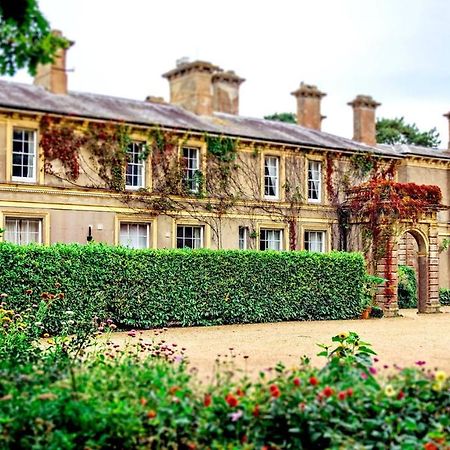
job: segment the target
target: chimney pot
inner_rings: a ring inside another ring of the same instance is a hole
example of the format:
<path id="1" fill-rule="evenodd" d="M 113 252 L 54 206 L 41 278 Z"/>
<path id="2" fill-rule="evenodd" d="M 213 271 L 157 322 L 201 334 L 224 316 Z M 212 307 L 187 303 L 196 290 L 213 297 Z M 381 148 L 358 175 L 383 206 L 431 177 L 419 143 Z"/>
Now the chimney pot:
<path id="1" fill-rule="evenodd" d="M 321 98 L 327 95 L 322 92 L 314 85 L 306 84 L 302 81 L 299 88 L 290 94 L 297 98 L 297 123 L 302 126 L 313 129 L 320 130 L 322 121 L 326 116 L 321 116 Z"/>
<path id="2" fill-rule="evenodd" d="M 354 132 L 353 139 L 368 145 L 376 145 L 376 137 L 375 114 L 376 108 L 382 104 L 375 101 L 371 96 L 365 95 L 358 95 L 353 101 L 348 103 L 353 109 Z"/>
<path id="3" fill-rule="evenodd" d="M 67 48 L 60 48 L 56 54 L 53 62 L 44 65 L 40 64 L 37 67 L 37 72 L 34 80 L 34 84 L 43 87 L 47 90 L 55 94 L 67 94 L 68 90 L 67 72 L 66 65 L 66 58 Z M 58 37 L 63 37 L 61 30 L 52 30 L 52 34 Z M 75 42 L 69 41 L 69 47 L 73 45 Z"/>

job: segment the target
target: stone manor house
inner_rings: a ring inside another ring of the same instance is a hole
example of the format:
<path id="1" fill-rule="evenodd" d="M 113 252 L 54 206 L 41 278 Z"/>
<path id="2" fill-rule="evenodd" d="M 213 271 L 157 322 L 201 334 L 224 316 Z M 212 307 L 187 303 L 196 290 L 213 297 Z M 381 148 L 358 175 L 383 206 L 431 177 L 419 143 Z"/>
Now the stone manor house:
<path id="1" fill-rule="evenodd" d="M 141 101 L 69 91 L 63 50 L 53 64 L 39 67 L 33 85 L 0 81 L 0 228 L 5 229 L 2 239 L 20 244 L 35 242 L 44 244 L 95 241 L 141 248 L 200 248 L 298 250 L 325 252 L 335 249 L 363 250 L 361 232 L 350 231 L 343 239 L 337 205 L 345 205 L 345 190 L 354 183 L 366 181 L 369 169 L 395 167 L 391 174 L 397 182 L 438 185 L 443 193 L 442 205 L 448 205 L 450 192 L 450 151 L 402 145 L 377 145 L 375 139 L 375 112 L 378 105 L 370 96 L 358 95 L 350 104 L 354 114 L 354 136 L 351 140 L 321 132 L 321 99 L 325 94 L 315 86 L 303 84 L 292 93 L 297 102 L 297 124 L 292 124 L 239 116 L 239 89 L 243 79 L 208 62 L 180 60 L 174 69 L 164 74 L 170 85 L 170 103 L 156 97 L 148 97 Z M 425 215 L 414 224 L 406 223 L 398 230 L 393 263 L 408 263 L 419 270 L 419 310 L 424 313 L 438 311 L 438 287 L 449 287 L 449 252 L 439 249 L 450 235 L 449 211 L 442 208 Z"/>

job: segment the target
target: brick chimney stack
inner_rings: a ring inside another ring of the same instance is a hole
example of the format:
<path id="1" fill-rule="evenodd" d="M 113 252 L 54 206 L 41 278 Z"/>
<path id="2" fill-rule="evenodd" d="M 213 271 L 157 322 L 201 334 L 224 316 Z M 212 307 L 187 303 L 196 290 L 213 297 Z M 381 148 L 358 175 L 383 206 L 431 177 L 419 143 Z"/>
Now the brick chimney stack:
<path id="1" fill-rule="evenodd" d="M 297 98 L 297 123 L 302 126 L 313 129 L 320 130 L 322 120 L 327 117 L 321 115 L 321 100 L 326 94 L 318 90 L 317 86 L 305 84 L 301 81 L 300 88 L 290 94 L 293 95 Z"/>
<path id="2" fill-rule="evenodd" d="M 237 115 L 239 114 L 239 91 L 240 85 L 246 80 L 236 75 L 233 71 L 228 71 L 224 72 L 217 72 L 212 76 L 213 98 L 213 111 L 222 112 Z"/>
<path id="3" fill-rule="evenodd" d="M 222 69 L 208 62 L 200 61 L 188 62 L 185 58 L 177 61 L 177 67 L 162 76 L 169 81 L 170 87 L 170 103 L 181 106 L 186 109 L 199 115 L 211 115 L 213 111 L 213 100 L 212 77 L 214 73 Z"/>
<path id="4" fill-rule="evenodd" d="M 448 144 L 448 149 L 450 152 L 450 110 L 448 113 L 444 114 L 444 117 L 447 117 L 449 126 L 448 139 L 449 139 Z"/>
<path id="5" fill-rule="evenodd" d="M 39 64 L 37 67 L 37 72 L 34 81 L 34 85 L 41 86 L 47 90 L 55 94 L 67 94 L 68 90 L 67 74 L 66 69 L 66 58 L 67 48 L 62 48 L 57 51 L 53 62 L 45 65 Z M 62 37 L 62 32 L 58 30 L 53 30 L 52 32 L 55 36 Z M 69 44 L 73 46 L 73 42 Z"/>
<path id="6" fill-rule="evenodd" d="M 370 145 L 376 145 L 376 140 L 375 113 L 377 107 L 382 104 L 376 102 L 371 96 L 362 95 L 358 95 L 353 101 L 348 103 L 353 109 L 354 133 L 353 138 L 354 140 Z"/>

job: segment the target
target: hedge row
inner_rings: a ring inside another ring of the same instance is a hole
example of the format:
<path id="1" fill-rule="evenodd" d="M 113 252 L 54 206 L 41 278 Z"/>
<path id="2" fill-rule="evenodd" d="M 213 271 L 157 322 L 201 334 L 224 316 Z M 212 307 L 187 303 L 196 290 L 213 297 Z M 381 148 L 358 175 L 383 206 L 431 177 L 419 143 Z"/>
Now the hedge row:
<path id="1" fill-rule="evenodd" d="M 417 286 L 416 273 L 414 269 L 408 266 L 404 265 L 398 265 L 398 300 L 399 308 L 417 308 L 418 303 L 417 290 Z"/>
<path id="2" fill-rule="evenodd" d="M 184 326 L 303 320 L 348 319 L 358 317 L 361 312 L 361 294 L 365 276 L 363 257 L 359 254 L 339 253 L 280 252 L 191 250 L 139 250 L 96 244 L 85 245 L 71 244 L 59 244 L 52 246 L 18 246 L 7 243 L 0 243 L 0 292 L 8 294 L 8 304 L 15 309 L 23 310 L 38 302 L 39 297 L 44 291 L 54 295 L 45 325 L 49 333 L 58 331 L 66 310 L 74 311 L 74 318 L 88 317 L 111 318 L 121 327 L 149 328 L 176 325 Z M 27 290 L 33 290 L 32 294 L 24 295 Z"/>
<path id="3" fill-rule="evenodd" d="M 449 305 L 450 307 L 450 289 L 446 288 L 441 288 L 439 291 L 439 297 L 441 305 Z"/>

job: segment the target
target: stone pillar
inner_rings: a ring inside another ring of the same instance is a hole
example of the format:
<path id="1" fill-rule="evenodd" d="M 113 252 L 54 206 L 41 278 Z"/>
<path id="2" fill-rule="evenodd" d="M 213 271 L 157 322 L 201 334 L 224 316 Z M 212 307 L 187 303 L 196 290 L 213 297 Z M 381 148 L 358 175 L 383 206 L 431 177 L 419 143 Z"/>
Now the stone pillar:
<path id="1" fill-rule="evenodd" d="M 37 67 L 37 72 L 34 81 L 34 85 L 41 86 L 50 92 L 57 94 L 67 94 L 68 90 L 68 84 L 66 68 L 66 57 L 67 49 L 63 48 L 58 50 L 53 62 L 45 65 L 39 64 Z M 62 32 L 58 30 L 53 30 L 52 32 L 55 36 L 62 37 Z M 71 46 L 73 43 L 69 43 Z"/>
<path id="2" fill-rule="evenodd" d="M 377 262 L 376 270 L 377 276 L 387 279 L 387 281 L 378 287 L 376 298 L 377 305 L 384 309 L 384 317 L 394 317 L 398 316 L 398 297 L 397 293 L 398 285 L 398 244 L 394 242 L 393 238 L 390 238 L 388 243 L 386 245 L 385 256 Z"/>
<path id="3" fill-rule="evenodd" d="M 444 117 L 447 117 L 448 121 L 449 128 L 448 137 L 448 148 L 450 151 L 450 112 L 449 112 L 445 114 L 444 113 Z"/>
<path id="4" fill-rule="evenodd" d="M 439 291 L 439 254 L 438 231 L 436 226 L 431 226 L 429 233 L 429 245 L 428 266 L 427 277 L 428 291 L 427 300 L 422 312 L 425 313 L 433 313 L 440 312 Z M 420 258 L 419 263 L 420 265 Z"/>
<path id="5" fill-rule="evenodd" d="M 352 101 L 347 104 L 353 107 L 354 127 L 354 132 L 353 139 L 355 140 L 372 146 L 376 144 L 375 112 L 377 107 L 382 104 L 375 102 L 371 96 L 359 95 Z"/>
<path id="6" fill-rule="evenodd" d="M 297 123 L 302 126 L 313 129 L 320 130 L 322 121 L 326 116 L 321 116 L 321 98 L 327 95 L 322 92 L 314 85 L 308 85 L 302 82 L 301 81 L 300 88 L 290 94 L 295 96 L 297 100 Z"/>

